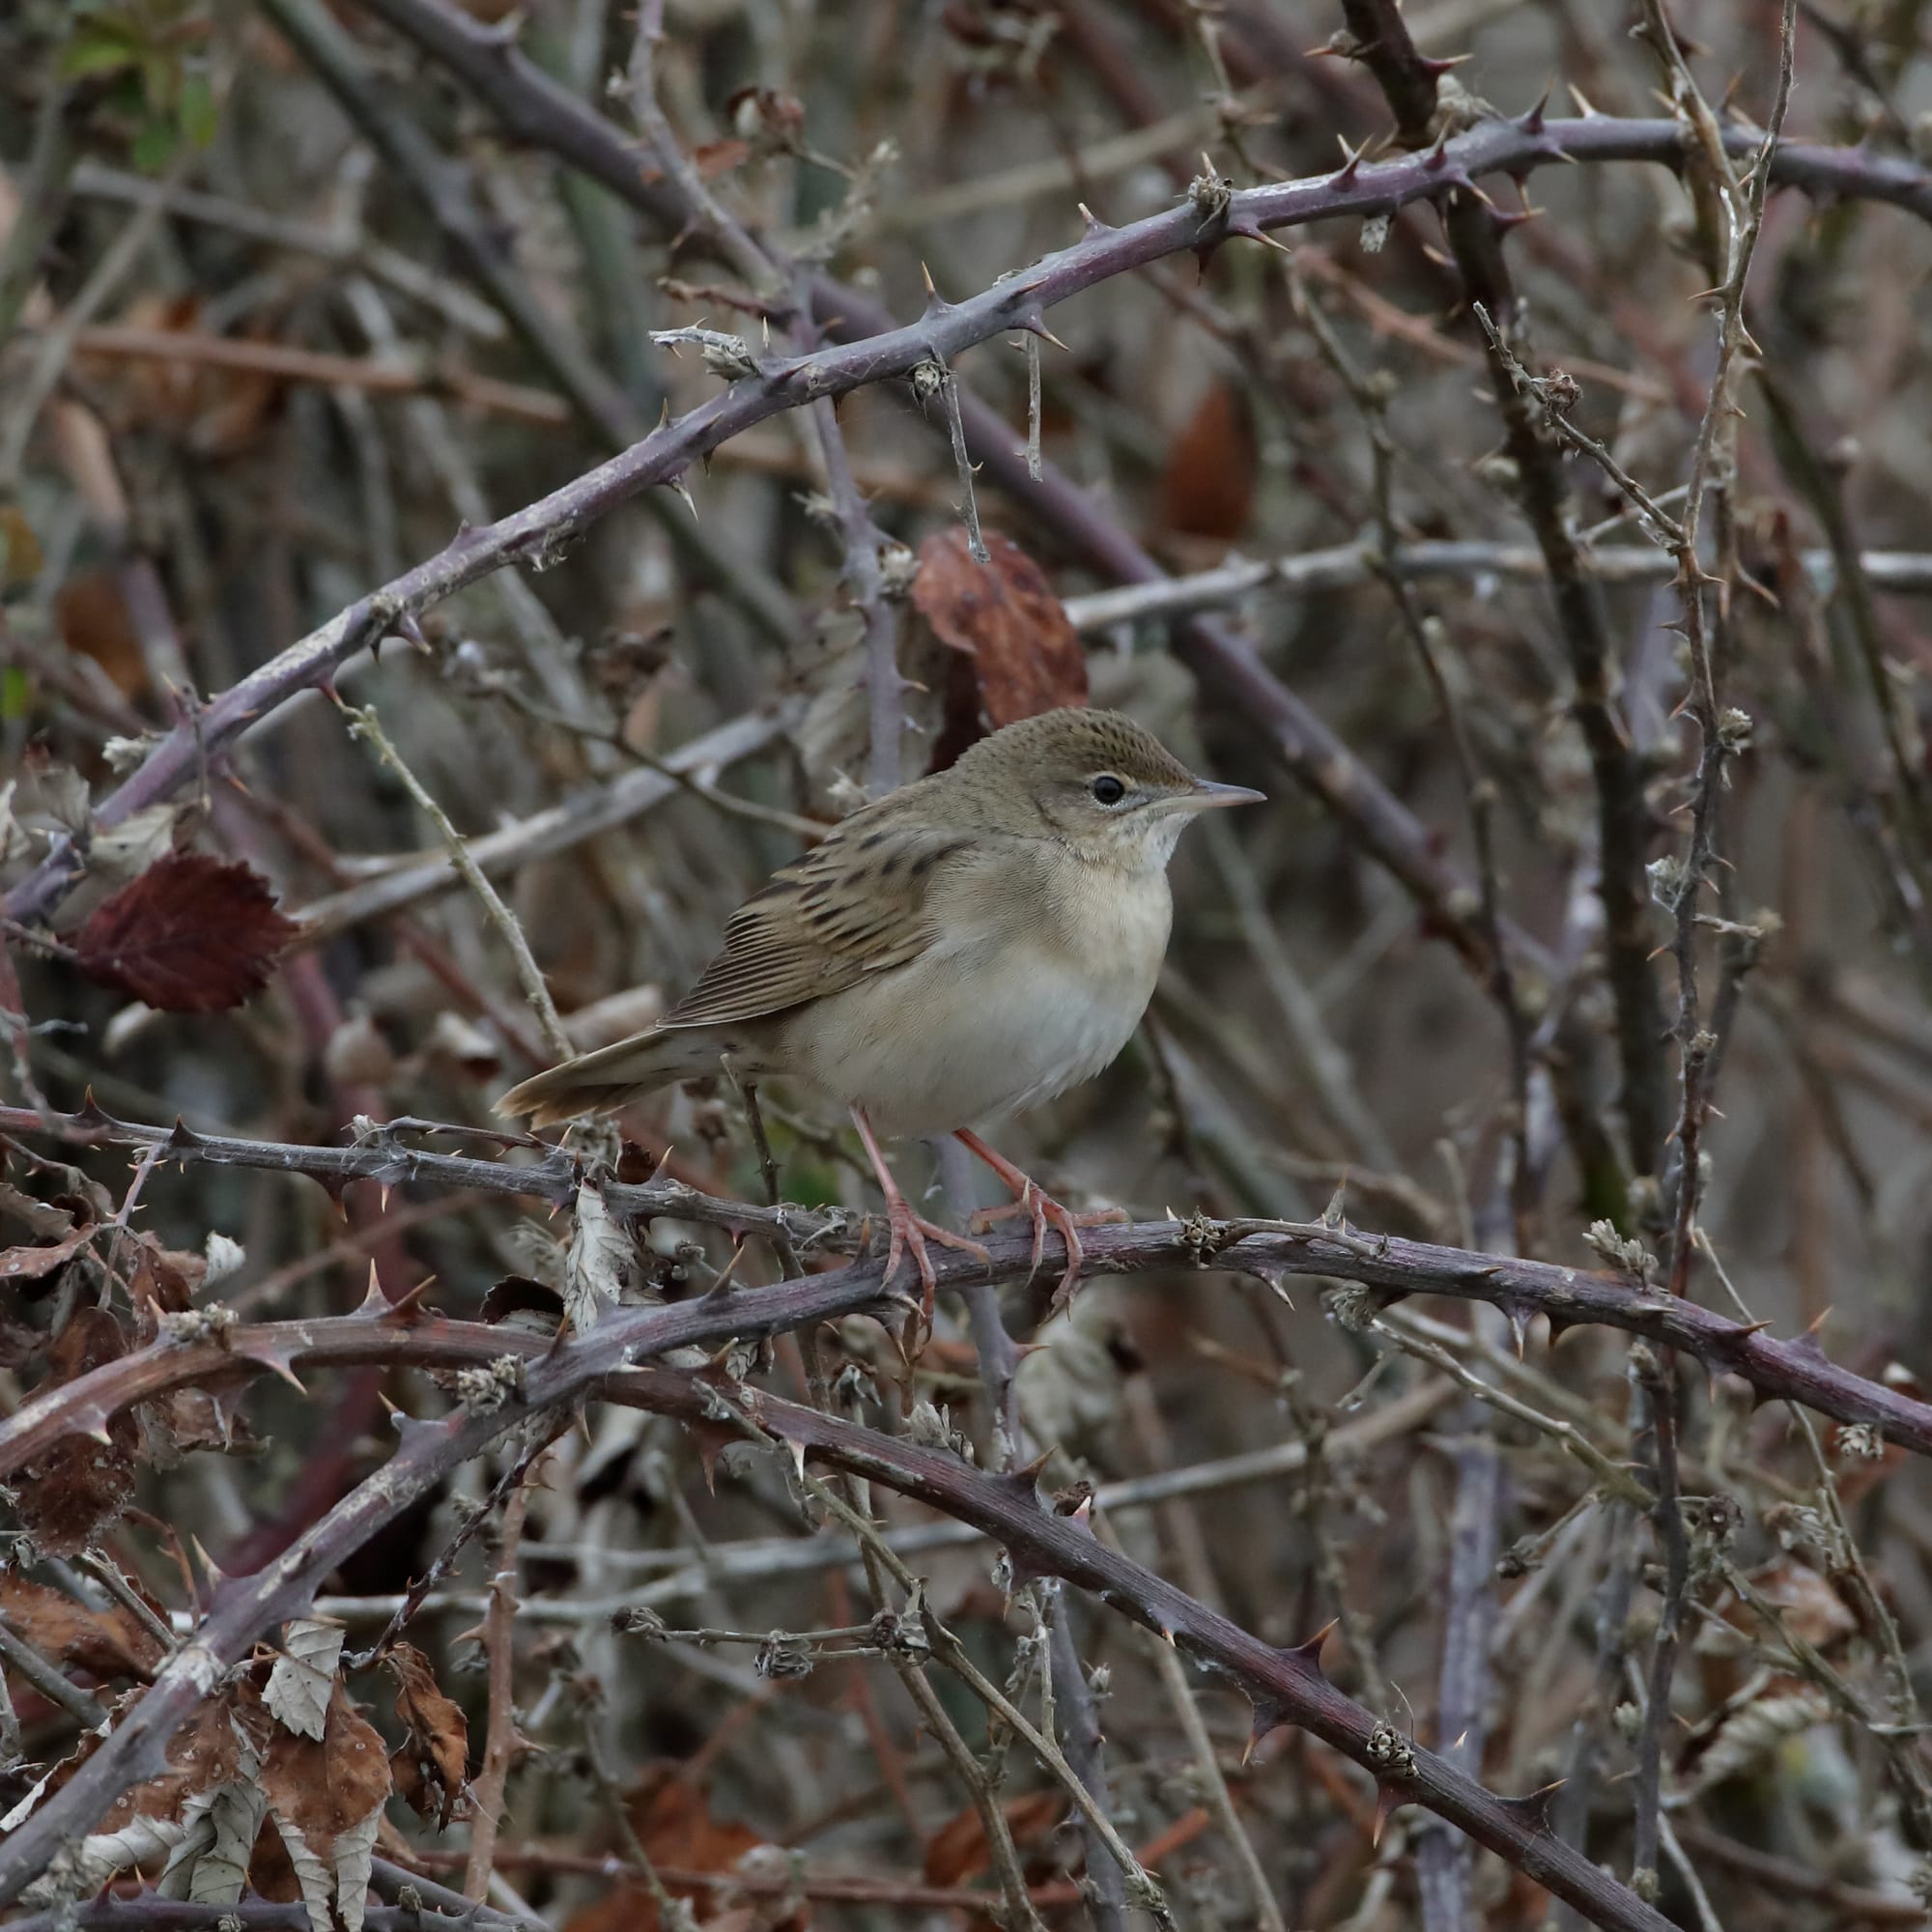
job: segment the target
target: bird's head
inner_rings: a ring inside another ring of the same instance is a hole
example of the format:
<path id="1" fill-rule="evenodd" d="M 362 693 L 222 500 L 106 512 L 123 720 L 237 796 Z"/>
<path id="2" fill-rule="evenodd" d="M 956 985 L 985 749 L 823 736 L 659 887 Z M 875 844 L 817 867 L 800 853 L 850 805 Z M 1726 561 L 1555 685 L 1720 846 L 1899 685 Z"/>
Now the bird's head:
<path id="1" fill-rule="evenodd" d="M 1047 712 L 1009 724 L 968 749 L 953 769 L 954 783 L 1002 829 L 1021 836 L 1053 837 L 1094 863 L 1132 868 L 1165 865 L 1181 831 L 1201 810 L 1263 800 L 1260 791 L 1198 779 L 1144 726 L 1117 712 L 1066 708 Z"/>

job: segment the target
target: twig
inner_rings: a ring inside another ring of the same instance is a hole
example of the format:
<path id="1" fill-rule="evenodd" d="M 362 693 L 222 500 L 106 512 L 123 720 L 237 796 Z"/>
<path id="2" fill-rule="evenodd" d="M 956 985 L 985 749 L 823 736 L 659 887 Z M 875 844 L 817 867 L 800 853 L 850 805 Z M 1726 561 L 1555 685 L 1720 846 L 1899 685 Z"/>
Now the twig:
<path id="1" fill-rule="evenodd" d="M 575 1051 L 520 924 L 440 804 L 416 777 L 385 732 L 373 707 L 356 708 L 338 699 L 352 736 L 370 744 L 382 762 L 394 772 L 410 795 L 442 837 L 452 864 L 480 902 L 510 952 L 517 975 L 554 1054 L 565 1060 Z"/>
<path id="2" fill-rule="evenodd" d="M 472 1901 L 488 1896 L 497 1835 L 505 1811 L 505 1793 L 508 1775 L 521 1741 L 517 1732 L 514 1691 L 518 1563 L 529 1484 L 536 1472 L 529 1470 L 512 1490 L 504 1505 L 482 1631 L 482 1642 L 488 1662 L 488 1714 L 481 1768 L 472 1784 L 470 1837 L 463 1890 Z"/>

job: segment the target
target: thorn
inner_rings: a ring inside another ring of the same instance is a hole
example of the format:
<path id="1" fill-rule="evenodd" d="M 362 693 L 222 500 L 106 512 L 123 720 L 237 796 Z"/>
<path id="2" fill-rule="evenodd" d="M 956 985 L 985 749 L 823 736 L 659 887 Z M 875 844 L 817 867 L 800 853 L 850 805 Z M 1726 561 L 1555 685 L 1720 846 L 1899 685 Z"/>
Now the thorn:
<path id="1" fill-rule="evenodd" d="M 419 1302 L 436 1281 L 438 1276 L 432 1273 L 425 1276 L 386 1307 L 385 1318 L 393 1321 L 412 1322 L 420 1313 Z M 372 1285 L 374 1274 L 374 1267 L 372 1263 Z"/>
<path id="2" fill-rule="evenodd" d="M 189 1543 L 196 1558 L 206 1577 L 212 1586 L 218 1588 L 226 1581 L 226 1577 L 219 1567 L 209 1554 L 197 1536 L 190 1534 Z"/>
<path id="3" fill-rule="evenodd" d="M 1568 1780 L 1559 1778 L 1547 1785 L 1522 1795 L 1497 1799 L 1503 1808 L 1531 1830 L 1537 1832 L 1548 1832 L 1549 1828 L 1548 1810 L 1549 1800 Z"/>
<path id="4" fill-rule="evenodd" d="M 1111 232 L 1110 225 L 1099 220 L 1083 201 L 1076 206 L 1083 220 L 1084 230 L 1084 239 L 1091 240 L 1098 236 Z"/>
<path id="5" fill-rule="evenodd" d="M 245 1350 L 239 1351 L 244 1359 L 274 1374 L 287 1382 L 299 1394 L 306 1396 L 308 1390 L 294 1370 L 285 1345 L 279 1346 L 272 1344 L 258 1350 Z"/>
<path id="6" fill-rule="evenodd" d="M 1526 1337 L 1529 1320 L 1528 1313 L 1520 1307 L 1512 1307 L 1505 1311 L 1514 1340 L 1520 1364 L 1524 1358 Z"/>
<path id="7" fill-rule="evenodd" d="M 1516 125 L 1525 132 L 1534 135 L 1542 134 L 1545 125 L 1545 111 L 1555 83 L 1553 76 L 1534 105 L 1516 121 Z"/>
<path id="8" fill-rule="evenodd" d="M 1599 118 L 1598 112 L 1576 85 L 1572 83 L 1566 88 L 1583 119 Z"/>
<path id="9" fill-rule="evenodd" d="M 1289 1647 L 1283 1654 L 1299 1665 L 1321 1675 L 1321 1655 L 1326 1640 L 1341 1621 L 1338 1616 L 1325 1624 L 1310 1638 L 1297 1645 Z"/>
<path id="10" fill-rule="evenodd" d="M 1423 158 L 1424 168 L 1433 173 L 1438 172 L 1443 168 L 1446 158 L 1447 130 L 1446 126 Z"/>
<path id="11" fill-rule="evenodd" d="M 1038 338 L 1066 354 L 1072 354 L 1069 348 L 1046 327 L 1042 311 L 1037 304 L 1016 316 L 1014 326 Z"/>
<path id="12" fill-rule="evenodd" d="M 367 1291 L 362 1301 L 353 1313 L 354 1317 L 360 1319 L 379 1320 L 390 1313 L 390 1305 L 380 1285 L 376 1264 L 372 1258 L 369 1266 L 369 1278 Z"/>
<path id="13" fill-rule="evenodd" d="M 1274 1730 L 1288 1723 L 1290 1719 L 1286 1708 L 1271 1698 L 1251 1696 L 1252 1716 L 1250 1734 L 1244 1747 L 1242 1762 L 1244 1766 L 1250 1761 L 1256 1748 Z"/>
<path id="14" fill-rule="evenodd" d="M 1321 1225 L 1330 1229 L 1346 1228 L 1345 1201 L 1349 1176 L 1345 1170 L 1339 1180 L 1329 1201 L 1321 1217 Z"/>
<path id="15" fill-rule="evenodd" d="M 1360 147 L 1351 150 L 1345 138 L 1338 133 L 1337 139 L 1345 157 L 1344 166 L 1327 181 L 1326 185 L 1331 188 L 1347 185 L 1352 182 L 1358 172 L 1367 144 L 1366 139 Z"/>
<path id="16" fill-rule="evenodd" d="M 1377 1806 L 1371 1833 L 1372 1848 L 1378 1850 L 1389 1817 L 1403 1801 L 1392 1787 L 1384 1784 L 1378 1787 Z"/>

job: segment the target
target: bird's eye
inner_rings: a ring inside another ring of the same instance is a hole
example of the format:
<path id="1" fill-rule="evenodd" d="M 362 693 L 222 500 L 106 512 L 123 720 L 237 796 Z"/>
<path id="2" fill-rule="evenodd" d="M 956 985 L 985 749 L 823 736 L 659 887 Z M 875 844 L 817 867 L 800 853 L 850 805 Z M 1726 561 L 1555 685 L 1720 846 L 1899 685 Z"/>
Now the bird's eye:
<path id="1" fill-rule="evenodd" d="M 1091 781 L 1090 791 L 1094 800 L 1103 806 L 1116 805 L 1125 796 L 1126 787 L 1117 776 L 1103 773 Z"/>

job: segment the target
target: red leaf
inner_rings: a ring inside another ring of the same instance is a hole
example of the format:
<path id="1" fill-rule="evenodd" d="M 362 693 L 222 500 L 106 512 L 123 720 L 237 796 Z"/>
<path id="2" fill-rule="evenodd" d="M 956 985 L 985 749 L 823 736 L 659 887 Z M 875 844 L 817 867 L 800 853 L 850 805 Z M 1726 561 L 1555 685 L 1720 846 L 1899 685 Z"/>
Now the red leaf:
<path id="1" fill-rule="evenodd" d="M 177 1012 L 212 1012 L 239 1006 L 265 986 L 275 961 L 299 929 L 279 912 L 270 884 L 246 866 L 194 853 L 176 853 L 164 858 L 101 903 L 87 920 L 73 943 L 80 969 L 100 982 L 120 988 L 154 1008 Z"/>
<path id="2" fill-rule="evenodd" d="M 995 532 L 985 537 L 989 559 L 984 565 L 972 559 L 965 531 L 956 527 L 923 541 L 913 594 L 915 603 L 943 642 L 969 658 L 981 712 L 993 729 L 1053 708 L 1085 705 L 1088 695 L 1087 667 L 1080 640 L 1043 572 L 1016 544 Z"/>

